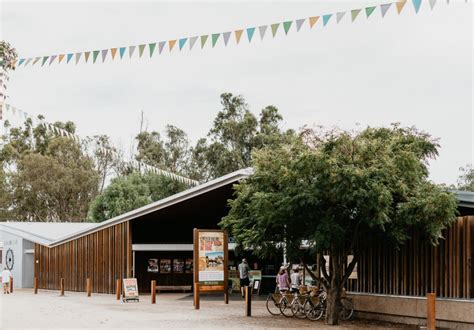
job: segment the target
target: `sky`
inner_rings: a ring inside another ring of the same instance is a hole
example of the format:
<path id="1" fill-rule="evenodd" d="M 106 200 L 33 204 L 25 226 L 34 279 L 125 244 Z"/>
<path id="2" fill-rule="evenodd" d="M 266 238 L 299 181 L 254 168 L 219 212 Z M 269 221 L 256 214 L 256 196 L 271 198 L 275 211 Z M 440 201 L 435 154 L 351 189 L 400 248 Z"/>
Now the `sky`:
<path id="1" fill-rule="evenodd" d="M 220 38 L 214 49 L 208 44 L 203 50 L 197 43 L 191 52 L 187 44 L 180 53 L 176 46 L 171 54 L 166 50 L 150 59 L 147 52 L 140 60 L 136 53 L 135 58 L 102 62 L 99 56 L 96 64 L 61 64 L 21 67 L 11 73 L 8 88 L 8 103 L 32 115 L 43 114 L 49 122 L 70 120 L 76 123 L 78 136 L 108 134 L 118 146 L 128 150 L 139 129 L 140 113 L 144 112 L 148 130 L 162 131 L 167 123 L 185 129 L 193 143 L 207 134 L 217 113 L 221 108 L 219 94 L 226 92 L 243 95 L 251 111 L 256 114 L 267 105 L 275 105 L 284 117 L 282 128 L 297 128 L 319 125 L 349 129 L 388 125 L 398 122 L 405 126 L 415 126 L 438 138 L 441 146 L 439 157 L 430 163 L 430 179 L 438 183 L 456 183 L 460 167 L 473 162 L 473 78 L 472 1 L 452 0 L 448 6 L 444 0 L 438 0 L 433 12 L 425 0 L 416 15 L 410 0 L 399 16 L 394 5 L 382 19 L 379 7 L 368 19 L 362 11 L 353 24 L 349 12 L 338 25 L 334 16 L 324 28 L 320 20 L 311 30 L 307 21 L 298 33 L 293 25 L 286 37 L 282 27 L 273 39 L 269 28 L 262 42 L 257 30 L 250 44 L 244 35 L 237 46 L 233 35 L 226 48 Z M 16 48 L 20 57 L 32 57 L 133 45 L 234 30 L 360 8 L 391 1 L 326 1 L 305 2 L 291 1 L 229 1 L 211 2 L 117 1 L 85 2 L 60 1 L 0 2 L 0 35 Z"/>

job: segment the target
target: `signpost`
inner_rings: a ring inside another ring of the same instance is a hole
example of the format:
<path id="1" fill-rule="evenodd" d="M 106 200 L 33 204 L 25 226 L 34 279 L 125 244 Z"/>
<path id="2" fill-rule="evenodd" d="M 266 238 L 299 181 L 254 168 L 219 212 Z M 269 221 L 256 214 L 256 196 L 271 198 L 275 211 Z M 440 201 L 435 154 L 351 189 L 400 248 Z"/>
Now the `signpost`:
<path id="1" fill-rule="evenodd" d="M 194 302 L 195 309 L 199 309 L 199 298 L 200 292 L 220 292 L 224 293 L 225 304 L 228 304 L 228 241 L 227 232 L 223 230 L 214 230 L 194 229 L 194 283 L 195 287 L 194 292 L 195 297 Z"/>
<path id="2" fill-rule="evenodd" d="M 139 296 L 137 280 L 136 278 L 126 278 L 124 279 L 123 280 L 123 302 L 135 301 L 138 302 L 139 300 Z"/>

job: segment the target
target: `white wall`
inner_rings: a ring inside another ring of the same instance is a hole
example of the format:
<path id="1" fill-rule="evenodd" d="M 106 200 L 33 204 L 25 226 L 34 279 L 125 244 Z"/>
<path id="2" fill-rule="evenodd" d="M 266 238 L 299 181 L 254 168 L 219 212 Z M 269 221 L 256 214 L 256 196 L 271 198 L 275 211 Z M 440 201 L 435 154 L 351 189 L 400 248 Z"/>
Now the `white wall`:
<path id="1" fill-rule="evenodd" d="M 6 266 L 6 254 L 10 248 L 13 252 L 13 269 L 11 270 L 14 281 L 14 287 L 21 288 L 27 287 L 30 288 L 33 286 L 34 269 L 34 255 L 25 253 L 25 249 L 33 249 L 34 247 L 33 242 L 27 241 L 20 237 L 0 230 L 0 241 L 3 242 L 2 269 Z"/>

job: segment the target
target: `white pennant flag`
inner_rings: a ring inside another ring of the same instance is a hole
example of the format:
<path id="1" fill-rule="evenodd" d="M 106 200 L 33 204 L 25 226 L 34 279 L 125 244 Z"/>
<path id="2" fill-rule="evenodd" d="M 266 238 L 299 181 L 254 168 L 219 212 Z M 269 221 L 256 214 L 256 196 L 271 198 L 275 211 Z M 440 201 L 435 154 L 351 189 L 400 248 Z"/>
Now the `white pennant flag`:
<path id="1" fill-rule="evenodd" d="M 429 0 L 429 2 L 431 10 L 433 10 L 433 8 L 434 8 L 436 4 L 436 0 Z"/>
<path id="2" fill-rule="evenodd" d="M 345 12 L 340 12 L 336 13 L 337 24 L 338 23 L 339 23 L 345 15 L 347 13 Z"/>

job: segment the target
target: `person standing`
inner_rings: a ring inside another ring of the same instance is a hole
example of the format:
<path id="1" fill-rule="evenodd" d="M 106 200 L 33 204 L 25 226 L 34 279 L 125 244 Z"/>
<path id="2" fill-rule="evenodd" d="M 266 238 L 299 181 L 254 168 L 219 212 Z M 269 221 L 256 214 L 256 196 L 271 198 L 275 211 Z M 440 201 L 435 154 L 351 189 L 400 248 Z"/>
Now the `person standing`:
<path id="1" fill-rule="evenodd" d="M 277 288 L 278 286 L 279 291 L 283 293 L 288 291 L 290 287 L 290 283 L 286 267 L 282 266 L 280 269 L 278 274 L 276 278 Z"/>
<path id="2" fill-rule="evenodd" d="M 242 259 L 242 263 L 239 264 L 238 269 L 239 269 L 240 285 L 242 298 L 246 297 L 245 296 L 245 286 L 249 286 L 250 283 L 249 278 L 249 271 L 250 269 L 246 259 L 244 259 L 246 258 Z"/>
<path id="3" fill-rule="evenodd" d="M 4 268 L 4 269 L 0 274 L 2 284 L 3 288 L 3 293 L 5 294 L 9 294 L 10 292 L 10 281 L 12 277 L 11 271 L 6 268 Z"/>
<path id="4" fill-rule="evenodd" d="M 300 286 L 302 281 L 301 280 L 301 276 L 299 267 L 298 266 L 294 268 L 292 273 L 290 277 L 291 281 L 291 292 L 293 293 L 298 292 Z"/>

